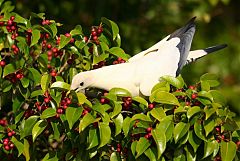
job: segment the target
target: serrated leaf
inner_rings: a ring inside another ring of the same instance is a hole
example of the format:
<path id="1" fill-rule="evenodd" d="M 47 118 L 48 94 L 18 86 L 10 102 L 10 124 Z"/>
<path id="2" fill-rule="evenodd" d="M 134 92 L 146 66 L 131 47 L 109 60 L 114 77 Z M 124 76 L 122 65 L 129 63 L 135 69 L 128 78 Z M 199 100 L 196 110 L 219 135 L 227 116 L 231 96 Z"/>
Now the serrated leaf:
<path id="1" fill-rule="evenodd" d="M 202 111 L 200 107 L 198 106 L 195 106 L 191 107 L 187 112 L 187 116 L 189 120 L 193 115 L 194 115 Z"/>
<path id="2" fill-rule="evenodd" d="M 122 114 L 119 114 L 117 117 L 112 119 L 115 125 L 115 136 L 116 136 L 120 133 L 123 126 L 123 118 Z"/>
<path id="3" fill-rule="evenodd" d="M 162 131 L 164 130 L 157 129 L 153 129 L 155 130 L 151 130 L 153 131 L 151 132 L 155 142 L 157 146 L 158 156 L 157 158 L 159 159 L 165 150 L 166 148 L 166 137 L 164 132 Z"/>
<path id="4" fill-rule="evenodd" d="M 150 99 L 150 102 L 156 102 L 164 104 L 177 105 L 179 106 L 180 105 L 177 98 L 172 94 L 164 91 L 159 91 L 157 92 L 155 94 L 155 92 L 151 95 L 149 99 Z"/>
<path id="5" fill-rule="evenodd" d="M 39 120 L 34 126 L 32 130 L 32 134 L 33 142 L 34 142 L 38 135 L 42 133 L 43 131 L 47 126 L 47 121 L 43 120 Z"/>
<path id="6" fill-rule="evenodd" d="M 100 143 L 99 148 L 104 146 L 105 145 L 110 141 L 111 137 L 111 130 L 108 124 L 103 123 L 99 123 L 100 138 Z"/>
<path id="7" fill-rule="evenodd" d="M 123 97 L 127 97 L 130 96 L 131 98 L 131 93 L 125 89 L 121 88 L 112 88 L 109 92 L 109 94 L 115 95 Z"/>
<path id="8" fill-rule="evenodd" d="M 68 107 L 66 110 L 66 118 L 68 122 L 69 127 L 71 130 L 74 124 L 80 117 L 82 113 L 83 109 L 83 108 Z"/>
<path id="9" fill-rule="evenodd" d="M 174 136 L 175 143 L 177 143 L 188 131 L 190 126 L 189 123 L 180 122 L 175 126 L 173 134 Z"/>
<path id="10" fill-rule="evenodd" d="M 157 108 L 153 108 L 150 112 L 151 115 L 159 121 L 162 121 L 163 118 L 167 116 L 166 115 L 162 107 L 155 107 Z"/>
<path id="11" fill-rule="evenodd" d="M 151 144 L 150 144 L 149 140 L 145 139 L 147 138 L 142 137 L 138 140 L 140 141 L 137 141 L 136 150 L 137 153 L 136 158 L 137 158 L 145 152 Z"/>
<path id="12" fill-rule="evenodd" d="M 45 109 L 42 113 L 40 117 L 42 119 L 44 119 L 55 116 L 56 114 L 56 110 L 52 108 L 49 108 Z"/>
<path id="13" fill-rule="evenodd" d="M 71 36 L 67 37 L 64 35 L 60 35 L 60 41 L 58 49 L 61 49 L 69 43 L 71 39 Z"/>
<path id="14" fill-rule="evenodd" d="M 38 43 L 39 40 L 41 35 L 40 31 L 36 29 L 33 29 L 32 32 L 31 40 L 31 44 L 30 47 Z"/>
<path id="15" fill-rule="evenodd" d="M 119 47 L 113 47 L 109 49 L 108 52 L 113 55 L 118 56 L 116 57 L 121 58 L 126 61 L 130 58 L 130 56 L 124 52 L 124 50 Z"/>
<path id="16" fill-rule="evenodd" d="M 222 141 L 221 144 L 221 157 L 222 161 L 232 161 L 234 158 L 236 154 L 237 147 L 235 143 L 232 141 L 226 142 Z"/>
<path id="17" fill-rule="evenodd" d="M 59 81 L 55 82 L 51 85 L 51 88 L 61 89 L 64 90 L 68 90 L 66 91 L 70 90 L 70 85 L 67 83 Z"/>
<path id="18" fill-rule="evenodd" d="M 80 122 L 79 127 L 79 132 L 83 131 L 84 129 L 95 121 L 95 118 L 89 113 L 87 114 L 86 114 Z"/>

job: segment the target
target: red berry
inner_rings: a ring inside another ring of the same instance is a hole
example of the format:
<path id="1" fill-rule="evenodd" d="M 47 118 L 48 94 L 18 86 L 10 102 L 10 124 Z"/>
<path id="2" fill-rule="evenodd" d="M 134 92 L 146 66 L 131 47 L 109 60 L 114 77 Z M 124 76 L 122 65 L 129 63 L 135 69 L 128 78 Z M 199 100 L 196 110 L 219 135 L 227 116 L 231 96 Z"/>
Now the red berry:
<path id="1" fill-rule="evenodd" d="M 50 58 L 53 54 L 51 50 L 50 49 L 48 52 L 47 50 L 47 54 Z"/>
<path id="2" fill-rule="evenodd" d="M 121 148 L 117 148 L 116 150 L 117 152 L 121 152 Z"/>
<path id="3" fill-rule="evenodd" d="M 8 136 L 11 137 L 13 135 L 12 132 L 8 132 Z"/>
<path id="4" fill-rule="evenodd" d="M 155 105 L 151 103 L 151 104 L 148 105 L 149 110 L 150 109 L 152 109 L 156 106 Z"/>
<path id="5" fill-rule="evenodd" d="M 152 129 L 152 127 L 148 127 L 146 130 L 146 132 L 150 133 Z"/>
<path id="6" fill-rule="evenodd" d="M 11 47 L 14 51 L 17 47 L 14 43 Z"/>
<path id="7" fill-rule="evenodd" d="M 93 38 L 91 38 L 95 41 L 98 40 L 98 36 L 93 36 Z"/>
<path id="8" fill-rule="evenodd" d="M 67 37 L 71 37 L 71 34 L 70 33 L 66 33 L 65 36 Z"/>
<path id="9" fill-rule="evenodd" d="M 48 25 L 50 24 L 50 21 L 49 20 L 45 20 L 45 24 Z"/>
<path id="10" fill-rule="evenodd" d="M 8 20 L 7 23 L 8 26 L 12 26 L 13 22 L 12 20 Z"/>
<path id="11" fill-rule="evenodd" d="M 226 139 L 225 138 L 225 136 L 223 135 L 221 135 L 222 140 Z"/>
<path id="12" fill-rule="evenodd" d="M 58 114 L 62 114 L 63 113 L 63 109 L 62 108 L 58 108 L 57 111 Z"/>
<path id="13" fill-rule="evenodd" d="M 21 79 L 22 77 L 22 73 L 21 75 L 20 73 L 16 75 L 17 80 L 18 79 Z"/>
<path id="14" fill-rule="evenodd" d="M 9 142 L 7 141 L 3 141 L 3 145 L 8 145 Z"/>
<path id="15" fill-rule="evenodd" d="M 51 72 L 51 76 L 56 77 L 57 75 L 57 73 L 53 71 Z"/>
<path id="16" fill-rule="evenodd" d="M 0 61 L 0 66 L 3 67 L 6 65 L 6 62 L 3 60 Z"/>
<path id="17" fill-rule="evenodd" d="M 186 104 L 186 106 L 190 106 L 191 104 L 192 103 L 188 101 L 184 104 Z"/>
<path id="18" fill-rule="evenodd" d="M 240 140 L 236 142 L 236 144 L 239 148 L 240 147 Z"/>
<path id="19" fill-rule="evenodd" d="M 191 96 L 192 99 L 196 99 L 198 97 L 197 93 L 193 93 Z"/>
<path id="20" fill-rule="evenodd" d="M 95 31 L 93 31 L 92 34 L 92 36 L 97 36 L 97 32 Z"/>
<path id="21" fill-rule="evenodd" d="M 10 150 L 10 148 L 7 144 L 5 147 L 4 145 L 4 149 L 8 151 Z"/>
<path id="22" fill-rule="evenodd" d="M 6 138 L 2 141 L 5 142 L 9 143 L 9 138 Z"/>
<path id="23" fill-rule="evenodd" d="M 106 103 L 106 99 L 105 98 L 101 98 L 100 101 L 100 103 L 105 104 Z"/>
<path id="24" fill-rule="evenodd" d="M 47 48 L 50 49 L 52 48 L 52 45 L 51 44 L 47 44 Z"/>
<path id="25" fill-rule="evenodd" d="M 220 132 L 221 128 L 220 130 L 220 127 L 217 127 L 214 129 L 218 132 Z"/>
<path id="26" fill-rule="evenodd" d="M 8 146 L 12 149 L 14 148 L 14 144 L 12 143 Z"/>
<path id="27" fill-rule="evenodd" d="M 101 34 L 103 32 L 103 28 L 101 27 L 99 27 L 97 31 L 98 34 Z"/>
<path id="28" fill-rule="evenodd" d="M 117 146 L 119 148 L 121 148 L 121 144 L 118 143 Z"/>
<path id="29" fill-rule="evenodd" d="M 57 53 L 58 52 L 58 48 L 54 47 L 53 49 L 52 47 L 52 52 Z"/>
<path id="30" fill-rule="evenodd" d="M 194 90 L 196 87 L 191 85 L 187 88 Z"/>
<path id="31" fill-rule="evenodd" d="M 12 135 L 15 135 L 16 133 L 13 129 L 12 131 Z"/>
<path id="32" fill-rule="evenodd" d="M 10 20 L 14 21 L 15 17 L 16 16 L 12 16 L 11 15 Z"/>
<path id="33" fill-rule="evenodd" d="M 47 103 L 51 102 L 50 101 L 50 99 L 51 98 L 48 97 L 44 98 L 44 102 Z"/>
<path id="34" fill-rule="evenodd" d="M 83 41 L 86 42 L 88 41 L 88 37 L 86 36 L 84 36 Z"/>
<path id="35" fill-rule="evenodd" d="M 51 36 L 47 33 L 45 35 L 46 40 L 47 39 Z"/>

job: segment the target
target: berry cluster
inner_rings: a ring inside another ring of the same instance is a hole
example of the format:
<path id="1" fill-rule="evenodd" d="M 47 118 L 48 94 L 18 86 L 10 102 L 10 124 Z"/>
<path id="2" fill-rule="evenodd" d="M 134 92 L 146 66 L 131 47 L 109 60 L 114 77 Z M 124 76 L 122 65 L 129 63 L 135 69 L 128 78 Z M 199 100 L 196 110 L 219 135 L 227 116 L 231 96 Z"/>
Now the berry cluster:
<path id="1" fill-rule="evenodd" d="M 42 23 L 40 24 L 45 25 L 50 25 L 51 24 L 50 20 L 44 20 L 46 19 L 42 20 Z"/>
<path id="2" fill-rule="evenodd" d="M 93 65 L 93 69 L 97 69 L 102 67 L 106 65 L 104 64 L 107 62 L 103 61 L 101 61 L 97 64 Z"/>
<path id="3" fill-rule="evenodd" d="M 19 80 L 21 80 L 24 76 L 23 72 L 24 71 L 20 70 L 16 72 L 8 75 L 6 76 L 6 80 L 7 78 L 10 82 L 15 83 Z"/>
<path id="4" fill-rule="evenodd" d="M 130 97 L 123 97 L 122 100 L 123 101 L 122 106 L 124 110 L 129 110 L 129 109 L 132 105 L 132 98 Z"/>
<path id="5" fill-rule="evenodd" d="M 103 29 L 101 25 L 98 27 L 92 27 L 91 34 L 91 38 L 96 44 L 100 44 L 99 40 L 98 39 L 98 38 L 101 34 L 103 31 Z"/>
<path id="6" fill-rule="evenodd" d="M 14 148 L 14 144 L 11 142 L 9 138 L 7 138 L 3 139 L 4 150 L 5 149 L 7 151 L 9 151 Z"/>
<path id="7" fill-rule="evenodd" d="M 221 143 L 219 142 L 224 141 L 228 142 L 229 140 L 228 133 L 224 131 L 222 133 L 221 130 L 221 126 L 217 126 L 216 128 L 215 126 L 216 135 L 215 133 L 215 138 L 218 143 Z"/>
<path id="8" fill-rule="evenodd" d="M 13 44 L 11 47 L 12 50 L 15 55 L 18 54 L 19 50 L 20 49 L 16 46 L 18 45 Z"/>
<path id="9" fill-rule="evenodd" d="M 91 112 L 91 108 L 90 108 L 86 106 L 83 107 L 84 109 L 81 116 L 83 117 L 84 116 L 90 112 Z"/>
<path id="10" fill-rule="evenodd" d="M 12 33 L 11 39 L 12 38 L 13 40 L 17 39 L 15 38 L 18 37 L 18 31 L 17 33 L 18 29 L 17 24 L 18 23 L 14 22 L 15 18 L 14 16 L 11 16 L 9 20 L 7 21 L 6 28 L 8 32 Z"/>
<path id="11" fill-rule="evenodd" d="M 119 64 L 127 62 L 126 61 L 119 57 L 119 58 L 116 59 L 118 60 L 113 61 L 113 64 Z"/>
<path id="12" fill-rule="evenodd" d="M 145 133 L 144 137 L 149 140 L 150 139 L 152 138 L 152 133 L 151 135 L 152 127 L 148 127 L 146 130 L 146 135 Z"/>
<path id="13" fill-rule="evenodd" d="M 63 95 L 62 99 L 60 103 L 60 106 L 57 110 L 57 112 L 56 117 L 59 118 L 61 114 L 63 114 L 68 107 L 72 102 L 70 98 L 66 97 Z"/>

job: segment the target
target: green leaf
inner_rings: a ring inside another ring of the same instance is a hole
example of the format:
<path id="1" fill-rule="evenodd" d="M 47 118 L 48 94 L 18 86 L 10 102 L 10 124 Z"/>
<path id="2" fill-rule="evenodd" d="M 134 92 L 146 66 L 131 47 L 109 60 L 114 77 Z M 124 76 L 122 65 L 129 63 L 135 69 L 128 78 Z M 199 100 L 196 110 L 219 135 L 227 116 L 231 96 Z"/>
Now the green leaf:
<path id="1" fill-rule="evenodd" d="M 26 160 L 27 161 L 31 160 L 30 159 L 30 157 L 29 148 L 30 146 L 27 140 L 25 138 L 24 141 L 24 146 L 23 155 L 25 156 Z"/>
<path id="2" fill-rule="evenodd" d="M 186 157 L 182 149 L 176 149 L 178 150 L 174 150 L 174 156 L 173 161 L 186 161 Z"/>
<path id="3" fill-rule="evenodd" d="M 30 47 L 38 43 L 39 40 L 41 35 L 39 30 L 35 29 L 33 29 L 32 32 L 31 43 Z"/>
<path id="4" fill-rule="evenodd" d="M 209 91 L 211 87 L 210 86 L 208 82 L 209 81 L 201 81 L 201 90 L 204 91 Z"/>
<path id="5" fill-rule="evenodd" d="M 4 68 L 3 73 L 3 77 L 4 77 L 10 74 L 15 72 L 16 71 L 15 67 L 11 64 L 7 64 Z"/>
<path id="6" fill-rule="evenodd" d="M 150 99 L 150 102 L 156 102 L 164 104 L 176 105 L 180 106 L 180 105 L 177 98 L 172 94 L 164 91 L 159 91 L 157 92 L 155 94 L 155 92 L 151 95 L 149 99 Z"/>
<path id="7" fill-rule="evenodd" d="M 213 119 L 207 119 L 209 120 L 205 120 L 203 123 L 204 128 L 205 132 L 205 134 L 207 137 L 209 133 L 214 129 L 215 125 L 215 120 Z"/>
<path id="8" fill-rule="evenodd" d="M 178 79 L 178 78 L 171 76 L 167 75 L 160 78 L 161 79 L 162 79 L 166 81 L 170 84 L 179 89 L 182 88 L 183 88 L 184 84 L 184 82 L 183 81 Z"/>
<path id="9" fill-rule="evenodd" d="M 221 157 L 222 161 L 232 161 L 234 158 L 236 154 L 236 149 L 237 151 L 236 144 L 232 141 L 226 142 L 222 141 L 221 144 Z"/>
<path id="10" fill-rule="evenodd" d="M 159 121 L 161 122 L 164 117 L 166 117 L 166 115 L 162 107 L 155 107 L 157 108 L 153 108 L 150 112 L 151 115 Z"/>
<path id="11" fill-rule="evenodd" d="M 18 157 L 23 153 L 24 149 L 24 144 L 19 141 L 13 136 L 11 140 L 14 144 L 16 147 L 18 151 Z"/>
<path id="12" fill-rule="evenodd" d="M 203 158 L 205 158 L 211 155 L 218 146 L 218 142 L 215 140 L 212 141 L 204 142 L 204 151 Z"/>
<path id="13" fill-rule="evenodd" d="M 131 150 L 133 155 L 135 156 L 136 155 L 136 151 L 137 141 L 133 141 L 131 145 Z"/>
<path id="14" fill-rule="evenodd" d="M 80 117 L 82 113 L 83 109 L 83 108 L 68 107 L 66 110 L 66 118 L 68 122 L 70 130 L 71 128 L 72 130 L 72 128 L 74 124 Z"/>
<path id="15" fill-rule="evenodd" d="M 193 131 L 189 131 L 189 137 L 188 141 L 191 145 L 193 147 L 195 154 L 196 152 L 202 141 L 202 140 L 199 139 Z"/>
<path id="16" fill-rule="evenodd" d="M 79 25 L 78 25 L 72 30 L 71 30 L 70 34 L 73 36 L 78 35 L 82 35 L 83 34 L 82 29 L 83 28 Z"/>
<path id="17" fill-rule="evenodd" d="M 108 52 L 113 55 L 118 56 L 116 57 L 121 58 L 126 61 L 131 57 L 125 53 L 124 50 L 119 47 L 113 47 L 109 49 Z"/>
<path id="18" fill-rule="evenodd" d="M 52 120 L 51 124 L 53 131 L 53 138 L 57 140 L 59 140 L 60 136 L 59 127 L 59 122 L 53 122 Z"/>
<path id="19" fill-rule="evenodd" d="M 198 106 L 195 106 L 191 107 L 187 112 L 187 116 L 189 120 L 193 115 L 194 115 L 202 111 L 200 107 Z"/>
<path id="20" fill-rule="evenodd" d="M 109 57 L 109 54 L 107 54 L 103 53 L 103 54 L 96 56 L 97 55 L 93 55 L 93 65 L 94 65 L 102 61 L 103 61 Z"/>
<path id="21" fill-rule="evenodd" d="M 167 117 L 164 118 L 156 127 L 156 129 L 160 130 L 164 133 L 165 133 L 166 138 L 166 142 L 170 140 L 171 139 L 172 139 L 173 132 L 174 128 L 174 124 L 171 118 L 170 120 L 168 115 Z"/>
<path id="22" fill-rule="evenodd" d="M 202 81 L 207 81 L 211 87 L 215 87 L 219 85 L 220 84 L 218 80 L 218 77 L 214 74 L 207 73 L 203 75 L 200 77 L 201 82 Z"/>
<path id="23" fill-rule="evenodd" d="M 111 130 L 109 126 L 108 125 L 108 124 L 103 123 L 99 123 L 100 138 L 100 143 L 99 148 L 104 146 L 105 145 L 110 141 L 111 137 Z"/>
<path id="24" fill-rule="evenodd" d="M 123 122 L 123 130 L 125 137 L 128 135 L 130 125 L 131 121 L 131 118 L 130 117 L 126 117 Z"/>
<path id="25" fill-rule="evenodd" d="M 111 152 L 110 161 L 121 161 L 121 158 L 119 156 L 116 152 L 113 152 L 112 154 Z"/>
<path id="26" fill-rule="evenodd" d="M 102 16 L 101 21 L 108 26 L 111 30 L 113 37 L 113 41 L 119 33 L 119 29 L 116 23 L 104 17 L 103 18 Z"/>
<path id="27" fill-rule="evenodd" d="M 80 122 L 79 127 L 79 132 L 83 131 L 84 129 L 95 121 L 95 118 L 89 113 L 87 114 L 86 114 Z"/>
<path id="28" fill-rule="evenodd" d="M 34 126 L 32 130 L 32 134 L 33 142 L 34 142 L 38 135 L 42 133 L 43 131 L 47 126 L 47 121 L 43 120 L 39 120 Z"/>
<path id="29" fill-rule="evenodd" d="M 149 122 L 153 122 L 152 121 L 147 115 L 143 114 L 136 114 L 132 117 L 131 122 L 135 120 L 140 120 Z"/>
<path id="30" fill-rule="evenodd" d="M 42 91 L 44 94 L 47 90 L 50 82 L 51 76 L 47 73 L 48 74 L 44 74 L 41 78 L 41 85 Z"/>
<path id="31" fill-rule="evenodd" d="M 80 104 L 84 104 L 85 102 L 88 106 L 92 107 L 92 104 L 83 93 L 77 93 L 78 103 Z"/>
<path id="32" fill-rule="evenodd" d="M 121 133 L 121 130 L 123 126 L 123 118 L 122 114 L 119 114 L 117 117 L 112 119 L 115 125 L 115 136 L 116 136 Z"/>
<path id="33" fill-rule="evenodd" d="M 55 37 L 57 33 L 57 30 L 56 23 L 51 23 L 51 24 L 47 26 L 51 29 L 52 37 Z"/>
<path id="34" fill-rule="evenodd" d="M 174 133 L 174 139 L 176 144 L 188 131 L 190 126 L 189 123 L 180 122 L 175 126 L 174 130 L 173 135 Z"/>
<path id="35" fill-rule="evenodd" d="M 27 136 L 31 135 L 32 131 L 33 128 L 39 117 L 40 116 L 33 115 L 35 116 L 30 116 L 27 120 L 26 119 L 24 123 L 22 120 L 20 127 L 21 131 L 20 129 L 20 134 L 21 138 L 20 136 L 21 139 L 25 137 L 26 136 Z"/>
<path id="36" fill-rule="evenodd" d="M 37 90 L 32 92 L 30 97 L 32 98 L 37 96 L 42 95 L 44 94 L 42 90 Z"/>
<path id="37" fill-rule="evenodd" d="M 162 155 L 166 148 L 166 137 L 164 132 L 162 131 L 164 130 L 157 129 L 153 129 L 155 130 L 151 130 L 153 131 L 151 132 L 155 142 L 157 146 L 158 156 L 157 158 L 160 159 L 161 155 Z"/>
<path id="38" fill-rule="evenodd" d="M 195 133 L 198 137 L 199 138 L 205 141 L 206 141 L 205 135 L 204 134 L 204 130 L 202 124 L 201 125 L 200 120 L 199 120 L 195 122 L 194 125 L 194 131 Z"/>
<path id="39" fill-rule="evenodd" d="M 131 98 L 131 93 L 125 89 L 121 88 L 112 88 L 109 92 L 109 94 L 115 95 L 123 97 L 127 97 L 130 96 Z"/>
<path id="40" fill-rule="evenodd" d="M 148 148 L 144 153 L 150 160 L 151 161 L 157 161 L 156 158 L 155 154 L 154 153 L 151 148 Z"/>
<path id="41" fill-rule="evenodd" d="M 148 102 L 143 98 L 139 96 L 136 96 L 131 99 L 133 100 L 140 103 L 141 104 L 142 104 L 147 107 L 148 107 Z"/>
<path id="42" fill-rule="evenodd" d="M 35 85 L 38 85 L 40 83 L 41 79 L 41 74 L 38 72 L 39 71 L 33 68 L 29 68 L 27 69 L 31 72 L 33 80 L 34 80 Z"/>
<path id="43" fill-rule="evenodd" d="M 149 140 L 145 139 L 147 138 L 142 137 L 138 140 L 140 141 L 137 141 L 136 150 L 137 153 L 136 158 L 137 158 L 145 152 L 151 144 L 150 144 Z"/>
<path id="44" fill-rule="evenodd" d="M 56 110 L 52 108 L 47 108 L 47 109 L 43 111 L 40 117 L 42 119 L 44 119 L 52 117 L 56 115 Z"/>
<path id="45" fill-rule="evenodd" d="M 29 79 L 25 77 L 24 76 L 21 80 L 20 78 L 21 83 L 24 88 L 27 88 L 29 85 Z"/>
<path id="46" fill-rule="evenodd" d="M 226 105 L 226 100 L 224 96 L 222 95 L 223 94 L 216 90 L 211 90 L 210 93 L 212 95 L 213 99 L 214 102 L 219 103 L 222 105 Z"/>
<path id="47" fill-rule="evenodd" d="M 65 35 L 60 35 L 60 43 L 58 49 L 61 49 L 69 43 L 71 39 L 71 35 L 70 37 L 66 37 Z"/>
<path id="48" fill-rule="evenodd" d="M 90 149 L 98 145 L 99 144 L 99 140 L 97 130 L 96 128 L 90 128 L 89 132 L 88 141 L 89 144 L 88 149 Z"/>
<path id="49" fill-rule="evenodd" d="M 118 115 L 121 111 L 122 110 L 122 106 L 120 102 L 114 101 L 113 113 L 112 111 L 109 115 L 112 119 L 113 118 Z"/>
<path id="50" fill-rule="evenodd" d="M 14 22 L 20 23 L 27 24 L 27 23 L 26 19 L 15 13 L 15 17 Z"/>
<path id="51" fill-rule="evenodd" d="M 2 84 L 1 85 L 4 93 L 5 92 L 9 92 L 7 91 L 11 90 L 13 84 L 9 81 L 8 80 L 4 80 Z"/>
<path id="52" fill-rule="evenodd" d="M 51 88 L 61 89 L 64 90 L 68 90 L 66 91 L 70 90 L 70 85 L 64 82 L 56 81 L 58 82 L 54 82 L 51 86 Z"/>

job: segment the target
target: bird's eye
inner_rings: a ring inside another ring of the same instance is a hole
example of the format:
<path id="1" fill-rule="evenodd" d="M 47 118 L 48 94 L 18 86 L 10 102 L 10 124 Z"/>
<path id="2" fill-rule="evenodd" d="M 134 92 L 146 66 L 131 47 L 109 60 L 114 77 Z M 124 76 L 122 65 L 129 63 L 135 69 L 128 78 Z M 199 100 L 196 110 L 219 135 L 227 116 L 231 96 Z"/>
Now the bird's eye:
<path id="1" fill-rule="evenodd" d="M 83 86 L 84 84 L 84 82 L 82 82 L 81 81 L 80 86 Z"/>

